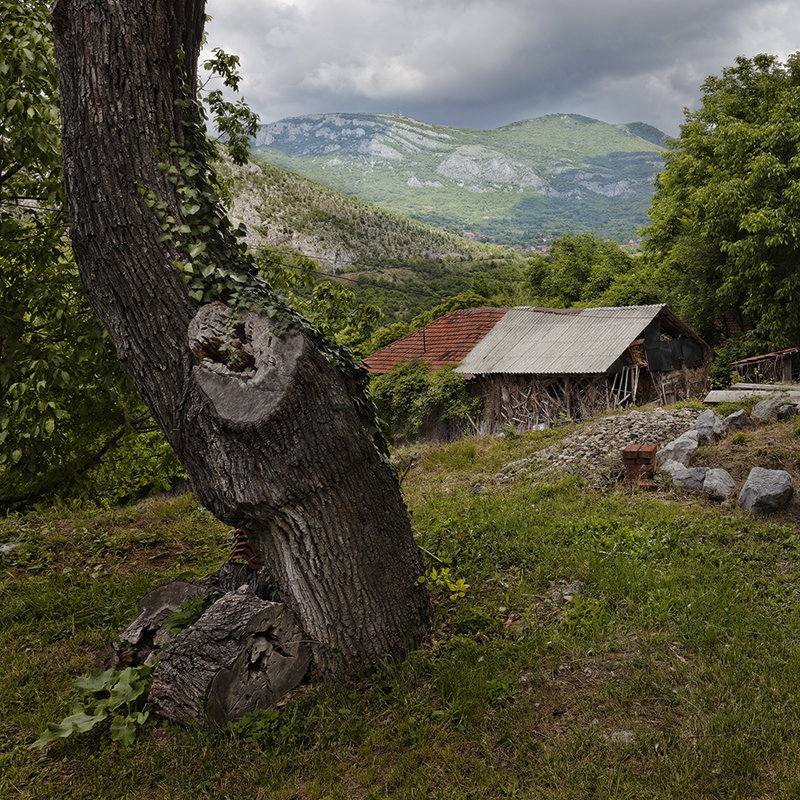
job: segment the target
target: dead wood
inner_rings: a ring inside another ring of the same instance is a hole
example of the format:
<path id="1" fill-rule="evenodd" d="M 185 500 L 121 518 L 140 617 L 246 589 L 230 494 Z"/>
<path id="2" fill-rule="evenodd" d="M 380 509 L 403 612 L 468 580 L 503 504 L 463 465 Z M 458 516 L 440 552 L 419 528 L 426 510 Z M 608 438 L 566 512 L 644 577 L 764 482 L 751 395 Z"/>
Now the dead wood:
<path id="1" fill-rule="evenodd" d="M 162 653 L 154 671 L 149 703 L 159 715 L 184 723 L 222 725 L 251 711 L 275 703 L 298 685 L 306 674 L 312 654 L 286 605 L 262 600 L 246 585 L 219 598 L 192 626 L 179 634 Z"/>

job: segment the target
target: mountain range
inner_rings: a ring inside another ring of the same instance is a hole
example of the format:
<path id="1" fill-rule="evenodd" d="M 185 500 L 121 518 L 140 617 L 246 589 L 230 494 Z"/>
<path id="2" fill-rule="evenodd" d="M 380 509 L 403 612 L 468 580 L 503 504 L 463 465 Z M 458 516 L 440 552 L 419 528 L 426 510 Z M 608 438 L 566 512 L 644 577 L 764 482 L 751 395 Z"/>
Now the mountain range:
<path id="1" fill-rule="evenodd" d="M 624 241 L 646 224 L 655 176 L 663 165 L 664 133 L 644 123 L 614 125 L 574 114 L 556 114 L 518 122 L 493 130 L 462 129 L 435 125 L 396 115 L 341 113 L 293 117 L 262 126 L 252 148 L 258 158 L 325 185 L 456 234 L 509 245 L 532 245 L 548 235 L 589 231 Z"/>

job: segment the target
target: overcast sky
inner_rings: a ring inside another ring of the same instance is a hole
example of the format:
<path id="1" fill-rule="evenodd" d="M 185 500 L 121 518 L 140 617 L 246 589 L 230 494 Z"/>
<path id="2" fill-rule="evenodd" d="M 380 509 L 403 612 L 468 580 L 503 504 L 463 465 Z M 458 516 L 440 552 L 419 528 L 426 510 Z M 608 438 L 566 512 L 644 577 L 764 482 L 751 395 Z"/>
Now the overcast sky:
<path id="1" fill-rule="evenodd" d="M 265 123 L 289 116 L 326 112 L 400 113 L 424 121 L 461 127 L 490 128 L 549 113 L 578 113 L 612 123 L 643 121 L 676 136 L 685 106 L 697 106 L 703 79 L 734 63 L 736 56 L 765 52 L 784 57 L 800 49 L 800 2 L 763 0 L 208 0 L 208 48 L 221 47 L 240 56 L 243 77 L 241 93 Z"/>

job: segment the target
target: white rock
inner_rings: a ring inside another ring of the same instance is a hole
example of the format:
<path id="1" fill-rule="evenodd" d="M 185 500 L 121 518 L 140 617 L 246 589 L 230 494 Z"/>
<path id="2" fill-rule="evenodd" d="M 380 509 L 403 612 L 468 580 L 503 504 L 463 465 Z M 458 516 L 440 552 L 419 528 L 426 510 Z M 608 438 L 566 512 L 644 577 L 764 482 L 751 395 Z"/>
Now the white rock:
<path id="1" fill-rule="evenodd" d="M 700 414 L 696 421 L 696 430 L 698 434 L 699 441 L 703 443 L 710 443 L 722 436 L 722 421 L 713 410 L 707 409 Z"/>
<path id="2" fill-rule="evenodd" d="M 784 470 L 772 470 L 753 466 L 739 495 L 738 505 L 744 509 L 753 513 L 767 513 L 779 510 L 787 505 L 791 500 L 794 490 L 794 484 L 792 476 Z"/>
<path id="3" fill-rule="evenodd" d="M 756 404 L 751 413 L 751 417 L 758 422 L 767 422 L 776 419 L 778 415 L 778 411 L 781 405 L 784 405 L 784 400 L 779 397 L 768 397 Z"/>
<path id="4" fill-rule="evenodd" d="M 723 419 L 721 424 L 722 430 L 722 436 L 725 436 L 732 432 L 746 429 L 752 426 L 752 421 L 746 410 L 741 409 L 727 416 Z"/>
<path id="5" fill-rule="evenodd" d="M 702 491 L 706 476 L 709 471 L 707 467 L 698 467 L 690 468 L 679 462 L 671 459 L 660 467 L 660 471 L 670 475 L 673 484 L 687 490 L 694 491 Z"/>
<path id="6" fill-rule="evenodd" d="M 711 500 L 723 501 L 727 499 L 734 491 L 736 487 L 734 480 L 727 471 L 721 468 L 708 469 L 703 483 L 702 490 Z"/>
<path id="7" fill-rule="evenodd" d="M 686 466 L 695 454 L 699 445 L 699 439 L 697 430 L 689 430 L 674 440 L 670 442 L 662 449 L 657 452 L 656 459 L 657 466 L 660 466 L 669 461 L 676 461 Z"/>

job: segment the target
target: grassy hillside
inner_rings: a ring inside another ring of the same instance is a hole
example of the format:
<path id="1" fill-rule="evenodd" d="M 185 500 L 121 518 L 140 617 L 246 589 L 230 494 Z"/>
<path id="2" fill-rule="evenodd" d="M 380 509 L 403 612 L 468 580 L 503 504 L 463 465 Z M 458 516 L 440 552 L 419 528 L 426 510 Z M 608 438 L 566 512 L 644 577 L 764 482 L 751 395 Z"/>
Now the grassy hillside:
<path id="1" fill-rule="evenodd" d="M 222 164 L 220 172 L 231 195 L 229 206 L 233 215 L 246 223 L 250 232 L 249 243 L 300 252 L 316 261 L 327 271 L 336 272 L 353 266 L 374 267 L 401 264 L 414 259 L 433 259 L 466 260 L 489 258 L 492 254 L 486 247 L 385 210 L 268 164 L 252 162 L 240 168 L 228 162 Z"/>
<path id="2" fill-rule="evenodd" d="M 458 232 L 468 230 L 506 244 L 532 244 L 541 234 L 589 232 L 626 240 L 645 224 L 654 178 L 662 163 L 663 134 L 642 123 L 616 126 L 576 115 L 559 114 L 523 121 L 494 130 L 451 129 L 392 115 L 330 114 L 293 118 L 263 126 L 253 150 L 260 158 L 400 213 Z"/>
<path id="3" fill-rule="evenodd" d="M 417 447 L 403 488 L 428 565 L 469 583 L 464 597 L 453 597 L 441 580 L 430 581 L 436 616 L 432 641 L 400 664 L 387 664 L 378 674 L 351 685 L 306 685 L 279 709 L 259 713 L 227 730 L 194 730 L 150 722 L 133 748 L 120 752 L 99 734 L 59 743 L 46 755 L 25 749 L 47 723 L 68 712 L 72 679 L 92 666 L 99 650 L 134 614 L 136 597 L 170 576 L 200 577 L 226 557 L 228 533 L 188 496 L 150 500 L 125 509 L 95 512 L 43 511 L 0 521 L 0 542 L 17 545 L 0 551 L 0 662 L 5 690 L 0 697 L 0 797 L 7 798 L 294 798 L 396 798 L 576 800 L 589 797 L 713 800 L 720 798 L 794 798 L 800 794 L 800 595 L 800 545 L 796 515 L 760 519 L 671 490 L 643 496 L 619 487 L 599 495 L 573 476 L 536 473 L 504 485 L 493 479 L 502 466 L 534 454 L 575 427 L 522 436 Z M 773 439 L 739 441 L 753 459 L 781 442 L 781 462 L 798 476 L 795 422 L 770 427 Z M 408 448 L 397 455 L 405 465 L 413 454 Z"/>
<path id="4" fill-rule="evenodd" d="M 291 260 L 292 254 L 301 253 L 317 262 L 323 270 L 355 291 L 360 301 L 377 305 L 384 313 L 384 322 L 405 321 L 468 289 L 477 275 L 486 274 L 500 280 L 511 274 L 517 279 L 522 256 L 515 251 L 477 243 L 391 212 L 263 162 L 252 162 L 239 168 L 228 161 L 220 165 L 221 178 L 229 194 L 228 205 L 233 216 L 247 225 L 249 245 L 256 247 L 266 245 Z"/>

